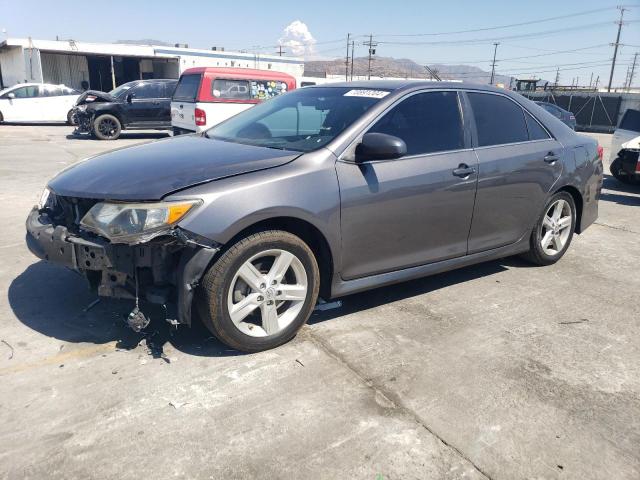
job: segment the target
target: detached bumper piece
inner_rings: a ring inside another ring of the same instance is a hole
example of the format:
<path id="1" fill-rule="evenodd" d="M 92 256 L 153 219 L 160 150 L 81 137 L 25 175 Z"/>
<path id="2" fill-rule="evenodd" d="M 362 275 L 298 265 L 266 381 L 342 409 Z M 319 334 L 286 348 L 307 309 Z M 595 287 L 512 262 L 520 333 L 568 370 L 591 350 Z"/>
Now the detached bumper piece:
<path id="1" fill-rule="evenodd" d="M 188 232 L 180 229 L 170 230 L 148 242 L 133 245 L 113 244 L 99 237 L 73 233 L 62 225 L 54 225 L 48 215 L 34 208 L 28 217 L 26 224 L 27 231 L 26 240 L 29 250 L 39 258 L 76 270 L 86 277 L 91 287 L 96 290 L 99 296 L 135 300 L 137 291 L 140 298 L 152 303 L 174 307 L 166 310 L 176 312 L 176 319 L 168 319 L 172 323 L 191 324 L 191 306 L 195 289 L 210 262 L 219 250 L 217 245 L 205 245 Z"/>

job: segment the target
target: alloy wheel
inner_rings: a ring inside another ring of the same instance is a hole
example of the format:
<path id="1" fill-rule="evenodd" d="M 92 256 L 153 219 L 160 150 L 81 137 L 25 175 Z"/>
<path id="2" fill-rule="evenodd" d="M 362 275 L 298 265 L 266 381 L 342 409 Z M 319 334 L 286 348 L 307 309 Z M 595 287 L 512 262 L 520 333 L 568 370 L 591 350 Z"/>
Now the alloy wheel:
<path id="1" fill-rule="evenodd" d="M 100 133 L 106 137 L 110 138 L 114 136 L 117 130 L 117 125 L 112 119 L 107 118 L 101 120 L 98 126 Z"/>
<path id="2" fill-rule="evenodd" d="M 570 237 L 572 224 L 572 210 L 570 205 L 565 199 L 559 199 L 550 205 L 545 214 L 542 225 L 542 231 L 540 237 L 541 246 L 545 254 L 552 256 L 559 254 L 562 251 Z"/>
<path id="3" fill-rule="evenodd" d="M 271 249 L 256 254 L 242 264 L 235 274 L 231 282 L 227 299 L 227 307 L 230 319 L 241 332 L 249 336 L 262 337 L 277 334 L 289 326 L 297 317 L 304 305 L 308 289 L 308 280 L 307 273 L 301 261 L 293 253 L 280 249 Z"/>

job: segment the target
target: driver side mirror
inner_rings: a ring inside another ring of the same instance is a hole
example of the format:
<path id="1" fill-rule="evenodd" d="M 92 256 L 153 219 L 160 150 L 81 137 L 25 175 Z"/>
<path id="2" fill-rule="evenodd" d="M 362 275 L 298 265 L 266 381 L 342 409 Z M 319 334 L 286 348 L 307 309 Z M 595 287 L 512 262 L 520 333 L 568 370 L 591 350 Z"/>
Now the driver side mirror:
<path id="1" fill-rule="evenodd" d="M 12 99 L 14 99 L 16 97 L 15 93 L 11 92 L 7 94 L 7 98 Z"/>
<path id="2" fill-rule="evenodd" d="M 366 133 L 362 138 L 361 142 L 356 148 L 355 154 L 356 162 L 360 162 L 370 160 L 386 160 L 399 158 L 407 154 L 407 150 L 406 143 L 401 139 L 391 135 L 380 133 Z"/>
<path id="3" fill-rule="evenodd" d="M 132 103 L 132 101 L 136 94 L 130 93 L 126 95 L 126 102 L 128 103 Z"/>

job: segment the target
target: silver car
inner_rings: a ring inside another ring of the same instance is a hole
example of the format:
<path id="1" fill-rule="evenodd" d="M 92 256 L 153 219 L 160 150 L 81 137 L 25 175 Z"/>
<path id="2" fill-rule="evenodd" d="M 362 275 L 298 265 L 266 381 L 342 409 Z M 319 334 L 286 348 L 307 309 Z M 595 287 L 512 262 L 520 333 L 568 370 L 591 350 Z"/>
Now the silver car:
<path id="1" fill-rule="evenodd" d="M 190 325 L 195 312 L 220 340 L 237 349 L 253 352 L 275 347 L 291 339 L 310 316 L 319 297 L 326 300 L 518 253 L 540 266 L 558 262 L 569 246 L 574 232 L 581 233 L 597 219 L 603 165 L 595 141 L 579 135 L 555 117 L 522 96 L 492 87 L 456 83 L 391 81 L 332 84 L 295 90 L 248 110 L 207 131 L 107 153 L 77 164 L 53 178 L 27 219 L 27 244 L 38 257 L 70 267 L 82 273 L 100 296 L 130 299 L 136 305 L 127 320 L 134 329 L 144 329 L 150 319 L 144 311 L 146 302 L 165 304 L 168 322 Z"/>

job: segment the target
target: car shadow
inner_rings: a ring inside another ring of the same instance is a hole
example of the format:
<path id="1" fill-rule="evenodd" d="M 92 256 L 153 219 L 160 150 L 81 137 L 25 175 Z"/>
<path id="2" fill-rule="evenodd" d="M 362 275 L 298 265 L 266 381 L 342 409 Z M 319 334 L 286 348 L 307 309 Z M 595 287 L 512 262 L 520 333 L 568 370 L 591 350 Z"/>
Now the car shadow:
<path id="1" fill-rule="evenodd" d="M 84 278 L 71 270 L 42 261 L 31 265 L 11 282 L 8 292 L 9 305 L 17 318 L 26 326 L 47 336 L 71 343 L 88 343 L 101 344 L 116 341 L 116 348 L 130 350 L 142 343 L 153 357 L 169 361 L 164 352 L 166 343 L 185 353 L 200 356 L 233 356 L 242 354 L 224 345 L 212 336 L 200 322 L 195 321 L 192 328 L 175 328 L 164 320 L 165 316 L 160 306 L 142 307 L 152 320 L 144 332 L 136 333 L 125 324 L 125 318 L 134 306 L 132 301 L 104 299 L 95 304 L 96 296 L 90 291 Z"/>
<path id="2" fill-rule="evenodd" d="M 126 139 L 132 140 L 139 139 L 151 139 L 149 140 L 157 139 L 166 138 L 171 136 L 171 132 L 122 132 L 117 140 Z M 93 141 L 103 141 L 93 137 L 89 134 L 86 133 L 78 134 L 73 133 L 65 136 L 70 140 L 80 140 L 84 141 L 88 140 Z"/>
<path id="3" fill-rule="evenodd" d="M 461 283 L 495 274 L 507 270 L 507 267 L 530 268 L 538 267 L 516 257 L 511 257 L 503 259 L 482 263 L 426 277 L 360 293 L 341 298 L 342 307 L 324 311 L 314 311 L 307 324 L 314 324 L 334 319 L 338 317 L 373 308 L 386 304 L 403 300 L 412 297 L 424 294 Z"/>
<path id="4" fill-rule="evenodd" d="M 83 276 L 65 268 L 41 261 L 30 266 L 11 282 L 8 293 L 9 303 L 15 315 L 23 324 L 40 333 L 66 342 L 102 344 L 115 341 L 117 348 L 131 350 L 143 343 L 153 357 L 169 362 L 163 347 L 168 343 L 181 352 L 192 355 L 213 357 L 243 355 L 219 342 L 196 318 L 191 328 L 184 327 L 174 328 L 166 321 L 161 307 L 148 305 L 143 308 L 153 320 L 143 332 L 136 333 L 125 324 L 126 315 L 133 309 L 133 302 L 109 299 L 104 299 L 95 304 L 96 298 L 89 290 Z M 370 309 L 386 303 L 395 302 L 503 271 L 510 267 L 522 268 L 534 266 L 516 257 L 510 257 L 369 291 L 344 297 L 341 307 L 330 310 L 314 312 L 307 323 L 314 324 L 330 320 L 359 311 Z"/>
<path id="5" fill-rule="evenodd" d="M 640 194 L 640 185 L 626 184 L 618 180 L 611 175 L 604 175 L 603 180 L 603 189 L 619 192 L 625 193 Z"/>

